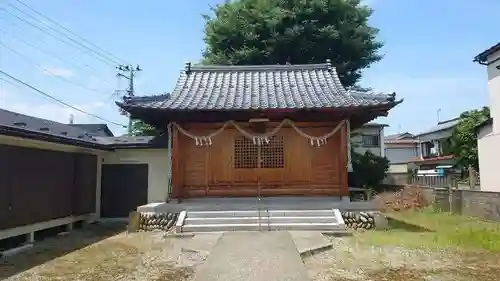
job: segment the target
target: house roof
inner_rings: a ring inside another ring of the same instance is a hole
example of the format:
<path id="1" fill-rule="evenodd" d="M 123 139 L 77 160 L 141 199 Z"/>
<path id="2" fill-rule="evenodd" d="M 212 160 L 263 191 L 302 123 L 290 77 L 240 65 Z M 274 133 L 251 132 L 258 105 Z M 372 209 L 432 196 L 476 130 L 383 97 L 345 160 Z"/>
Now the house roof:
<path id="1" fill-rule="evenodd" d="M 363 127 L 368 127 L 381 128 L 390 126 L 388 124 L 372 123 L 367 123 L 362 126 Z"/>
<path id="2" fill-rule="evenodd" d="M 415 138 L 414 140 L 415 136 L 414 135 L 408 132 L 403 132 L 405 133 L 401 133 L 384 136 L 384 143 L 393 144 L 413 144 L 418 142 Z"/>
<path id="3" fill-rule="evenodd" d="M 495 45 L 492 46 L 474 57 L 474 62 L 484 63 L 487 61 L 487 57 L 498 51 L 500 51 L 500 42 Z"/>
<path id="4" fill-rule="evenodd" d="M 68 124 L 71 126 L 80 128 L 84 130 L 90 134 L 94 136 L 99 136 L 106 137 L 104 136 L 110 137 L 114 136 L 113 134 L 107 125 L 108 124 Z"/>
<path id="5" fill-rule="evenodd" d="M 117 148 L 140 147 L 166 147 L 166 138 L 161 136 L 153 137 L 131 137 L 127 136 L 113 137 L 96 136 L 83 128 L 91 128 L 92 126 L 74 126 L 78 124 L 70 125 L 18 113 L 2 109 L 0 109 L 0 134 L 45 141 L 106 150 Z M 95 128 L 102 127 L 102 124 L 96 124 Z M 88 125 L 94 124 L 84 124 Z"/>
<path id="6" fill-rule="evenodd" d="M 18 113 L 2 109 L 0 109 L 0 126 L 7 128 L 13 128 L 13 129 L 39 132 L 51 136 L 69 139 L 73 139 L 93 143 L 97 143 L 97 141 L 91 134 L 80 128 L 57 122 Z"/>
<path id="7" fill-rule="evenodd" d="M 400 140 L 406 138 L 413 138 L 414 136 L 414 135 L 408 132 L 404 132 L 404 133 L 393 134 L 385 136 L 384 139 L 389 140 Z"/>
<path id="8" fill-rule="evenodd" d="M 420 136 L 426 135 L 432 133 L 441 131 L 453 128 L 453 127 L 459 123 L 460 119 L 459 117 L 456 118 L 440 122 L 435 126 L 423 132 L 416 135 L 417 137 Z"/>
<path id="9" fill-rule="evenodd" d="M 126 98 L 117 104 L 124 109 L 141 108 L 160 109 L 168 111 L 209 111 L 281 109 L 309 109 L 390 105 L 394 106 L 401 101 L 395 101 L 395 94 L 369 94 L 356 91 L 348 91 L 342 85 L 335 69 L 329 62 L 321 64 L 287 65 L 255 65 L 233 66 L 193 66 L 187 64 L 186 69 L 182 71 L 174 89 L 171 94 L 155 96 Z"/>
<path id="10" fill-rule="evenodd" d="M 101 144 L 110 146 L 114 148 L 135 148 L 146 147 L 150 148 L 161 147 L 167 147 L 167 138 L 165 134 L 160 136 L 131 136 L 109 137 L 95 137 Z"/>

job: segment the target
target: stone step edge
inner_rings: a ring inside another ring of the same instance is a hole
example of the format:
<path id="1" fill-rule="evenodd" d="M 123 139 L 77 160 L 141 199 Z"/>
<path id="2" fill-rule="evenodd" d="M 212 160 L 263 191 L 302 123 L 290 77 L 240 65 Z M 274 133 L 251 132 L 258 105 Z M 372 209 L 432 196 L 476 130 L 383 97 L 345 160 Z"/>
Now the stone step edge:
<path id="1" fill-rule="evenodd" d="M 331 212 L 334 210 L 332 209 L 315 209 L 311 210 L 311 209 L 290 210 L 273 209 L 269 210 L 270 209 L 266 209 L 264 210 L 238 210 L 230 211 L 232 210 L 216 211 L 218 210 L 210 211 L 187 211 L 188 213 L 199 214 L 206 214 L 227 213 L 247 213 L 268 212 L 273 213 L 276 212 L 285 212 L 289 213 L 308 212 Z"/>
<path id="2" fill-rule="evenodd" d="M 343 224 L 335 223 L 261 223 L 260 225 L 263 226 L 340 226 Z M 248 223 L 244 224 L 198 224 L 184 225 L 183 227 L 197 228 L 200 227 L 229 227 L 250 226 L 254 226 L 258 227 L 259 225 L 258 223 Z"/>
<path id="3" fill-rule="evenodd" d="M 329 209 L 327 210 L 272 210 L 250 211 L 187 211 L 186 217 L 197 217 L 195 218 L 204 217 L 240 217 L 267 216 L 273 217 L 274 216 L 323 216 L 326 214 L 329 216 L 335 214 L 335 209 Z"/>
<path id="4" fill-rule="evenodd" d="M 282 219 L 289 220 L 298 219 L 296 220 L 312 219 L 310 220 L 319 219 L 330 219 L 335 220 L 338 218 L 335 216 L 298 216 L 294 217 L 290 216 L 262 216 L 261 215 L 260 220 L 277 220 Z M 189 217 L 188 213 L 188 217 L 184 220 L 185 222 L 199 220 L 253 220 L 257 220 L 260 218 L 258 217 L 253 217 L 255 216 L 249 217 L 203 217 Z"/>

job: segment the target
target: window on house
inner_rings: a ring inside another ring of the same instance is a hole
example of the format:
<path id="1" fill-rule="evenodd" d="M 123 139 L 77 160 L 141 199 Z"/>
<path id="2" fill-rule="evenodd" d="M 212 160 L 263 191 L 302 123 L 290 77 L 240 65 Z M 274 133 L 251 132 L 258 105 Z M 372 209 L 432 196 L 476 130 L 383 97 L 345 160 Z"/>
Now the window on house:
<path id="1" fill-rule="evenodd" d="M 266 168 L 284 168 L 284 151 L 283 136 L 275 136 L 270 139 L 269 143 L 264 143 L 259 146 L 254 144 L 252 140 L 244 137 L 242 137 L 235 139 L 234 148 L 234 168 L 239 169 Z"/>
<path id="2" fill-rule="evenodd" d="M 377 135 L 362 135 L 362 145 L 365 146 L 369 146 L 376 147 L 380 146 L 380 137 Z"/>

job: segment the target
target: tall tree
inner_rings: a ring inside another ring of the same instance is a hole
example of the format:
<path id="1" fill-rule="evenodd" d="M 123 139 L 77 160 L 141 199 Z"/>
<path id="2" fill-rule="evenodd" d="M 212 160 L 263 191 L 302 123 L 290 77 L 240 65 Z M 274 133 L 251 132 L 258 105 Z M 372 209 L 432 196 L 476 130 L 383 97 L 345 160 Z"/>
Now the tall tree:
<path id="1" fill-rule="evenodd" d="M 354 86 L 361 76 L 361 70 L 380 60 L 382 56 L 377 53 L 384 44 L 376 39 L 378 30 L 368 24 L 368 20 L 374 11 L 365 5 L 360 4 L 360 0 L 237 0 L 228 2 L 216 6 L 212 9 L 213 15 L 205 15 L 205 38 L 206 46 L 203 63 L 208 64 L 238 65 L 247 64 L 285 64 L 324 63 L 327 59 L 331 59 L 333 65 L 337 68 L 342 83 L 346 86 Z"/>
<path id="2" fill-rule="evenodd" d="M 463 112 L 460 116 L 460 120 L 454 130 L 452 138 L 452 151 L 456 158 L 458 165 L 464 168 L 468 168 L 472 167 L 477 172 L 479 168 L 476 127 L 483 122 L 490 118 L 490 111 L 488 107 L 483 107 L 482 109 Z"/>
<path id="3" fill-rule="evenodd" d="M 156 128 L 151 125 L 145 123 L 140 120 L 134 120 L 132 121 L 131 134 L 133 136 L 153 136 L 157 135 L 158 131 Z"/>

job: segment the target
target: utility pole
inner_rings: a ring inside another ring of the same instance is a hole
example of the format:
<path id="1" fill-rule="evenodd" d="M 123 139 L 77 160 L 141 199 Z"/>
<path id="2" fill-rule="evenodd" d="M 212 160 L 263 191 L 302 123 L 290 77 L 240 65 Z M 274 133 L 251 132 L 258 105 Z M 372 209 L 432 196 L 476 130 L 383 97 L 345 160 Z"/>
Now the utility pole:
<path id="1" fill-rule="evenodd" d="M 134 80 L 136 72 L 142 71 L 138 64 L 135 68 L 131 65 L 120 65 L 116 68 L 121 72 L 117 73 L 117 77 L 122 77 L 128 79 L 129 81 L 129 85 L 126 91 L 126 96 L 131 97 L 135 96 L 134 84 Z M 131 135 L 132 131 L 132 120 L 130 115 L 129 117 L 128 132 L 129 136 Z M 123 73 L 128 73 L 128 75 L 127 75 Z"/>

